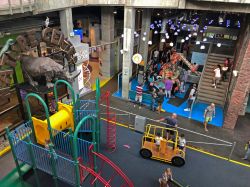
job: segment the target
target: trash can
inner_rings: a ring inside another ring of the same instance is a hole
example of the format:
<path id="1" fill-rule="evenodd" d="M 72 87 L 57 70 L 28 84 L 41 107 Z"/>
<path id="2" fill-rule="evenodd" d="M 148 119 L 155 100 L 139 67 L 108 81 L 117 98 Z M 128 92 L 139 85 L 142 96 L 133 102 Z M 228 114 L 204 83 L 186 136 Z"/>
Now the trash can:
<path id="1" fill-rule="evenodd" d="M 139 132 L 144 133 L 145 129 L 146 122 L 146 118 L 142 116 L 136 115 L 135 120 L 135 125 L 134 123 L 135 131 Z"/>

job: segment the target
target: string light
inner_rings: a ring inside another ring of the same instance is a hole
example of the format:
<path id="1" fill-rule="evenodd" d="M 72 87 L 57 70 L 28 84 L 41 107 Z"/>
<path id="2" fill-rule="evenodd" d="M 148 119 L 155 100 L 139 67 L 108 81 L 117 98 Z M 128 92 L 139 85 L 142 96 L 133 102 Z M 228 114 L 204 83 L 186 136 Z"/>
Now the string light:
<path id="1" fill-rule="evenodd" d="M 201 45 L 200 48 L 200 49 L 204 50 L 202 49 L 205 49 L 205 45 Z"/>
<path id="2" fill-rule="evenodd" d="M 154 34 L 158 34 L 158 31 L 156 30 L 155 29 Z"/>
<path id="3" fill-rule="evenodd" d="M 169 39 L 169 35 L 168 36 L 167 34 L 166 39 Z"/>
<path id="4" fill-rule="evenodd" d="M 190 34 L 188 36 L 190 39 L 192 35 Z"/>
<path id="5" fill-rule="evenodd" d="M 200 45 L 200 41 L 196 41 L 196 45 Z"/>
<path id="6" fill-rule="evenodd" d="M 174 35 L 178 35 L 178 32 L 175 32 Z"/>
<path id="7" fill-rule="evenodd" d="M 189 40 L 189 39 L 188 35 L 185 39 L 185 40 Z"/>
<path id="8" fill-rule="evenodd" d="M 142 37 L 142 40 L 145 41 L 146 39 L 146 37 Z"/>
<path id="9" fill-rule="evenodd" d="M 163 43 L 166 41 L 165 38 L 162 38 L 161 41 Z"/>
<path id="10" fill-rule="evenodd" d="M 203 41 L 206 42 L 207 40 L 207 38 L 204 38 Z"/>
<path id="11" fill-rule="evenodd" d="M 184 43 L 186 41 L 183 39 L 181 39 L 181 43 Z"/>
<path id="12" fill-rule="evenodd" d="M 152 45 L 152 41 L 148 41 L 148 45 Z"/>
<path id="13" fill-rule="evenodd" d="M 172 43 L 171 41 L 169 45 L 172 47 L 173 47 L 174 43 L 173 45 L 173 41 Z"/>
<path id="14" fill-rule="evenodd" d="M 222 44 L 221 43 L 217 43 L 217 47 L 221 47 Z"/>

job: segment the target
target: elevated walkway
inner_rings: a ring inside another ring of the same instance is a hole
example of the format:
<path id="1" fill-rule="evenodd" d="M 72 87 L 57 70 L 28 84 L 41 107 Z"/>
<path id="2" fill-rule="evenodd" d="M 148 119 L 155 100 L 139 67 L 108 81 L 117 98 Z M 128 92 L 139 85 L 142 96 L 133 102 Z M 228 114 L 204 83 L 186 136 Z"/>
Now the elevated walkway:
<path id="1" fill-rule="evenodd" d="M 31 11 L 35 10 L 35 0 L 1 0 L 0 3 L 0 16 L 3 15 L 9 15 L 28 12 L 33 12 Z"/>

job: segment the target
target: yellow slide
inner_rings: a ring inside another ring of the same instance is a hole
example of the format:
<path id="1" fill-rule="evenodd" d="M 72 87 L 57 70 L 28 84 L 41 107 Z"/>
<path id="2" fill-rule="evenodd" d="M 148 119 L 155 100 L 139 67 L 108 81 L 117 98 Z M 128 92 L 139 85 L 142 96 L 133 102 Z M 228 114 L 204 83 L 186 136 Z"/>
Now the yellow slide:
<path id="1" fill-rule="evenodd" d="M 58 102 L 58 112 L 49 117 L 52 130 L 53 129 L 59 130 L 61 131 L 65 129 L 70 128 L 73 130 L 74 130 L 74 123 L 73 110 L 73 106 L 72 106 Z M 42 144 L 40 145 L 45 145 L 45 141 L 46 139 L 50 139 L 49 134 L 47 120 L 41 120 L 34 117 L 32 117 L 33 124 L 37 141 L 37 143 Z"/>

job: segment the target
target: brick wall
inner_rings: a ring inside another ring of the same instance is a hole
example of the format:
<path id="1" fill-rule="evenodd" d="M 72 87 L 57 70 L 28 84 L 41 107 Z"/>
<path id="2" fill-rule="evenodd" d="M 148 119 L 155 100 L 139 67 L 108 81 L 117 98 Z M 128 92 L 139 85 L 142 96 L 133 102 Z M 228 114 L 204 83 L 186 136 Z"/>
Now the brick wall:
<path id="1" fill-rule="evenodd" d="M 233 89 L 231 97 L 229 101 L 229 104 L 227 112 L 225 116 L 224 126 L 225 128 L 234 129 L 235 126 L 240 112 L 244 103 L 247 92 L 248 94 L 248 89 L 250 85 L 250 46 L 249 33 L 246 37 L 246 46 L 242 46 L 242 47 L 246 47 L 245 53 L 243 53 L 243 57 L 241 65 L 239 69 L 239 71 L 238 76 L 236 80 L 234 89 Z"/>

